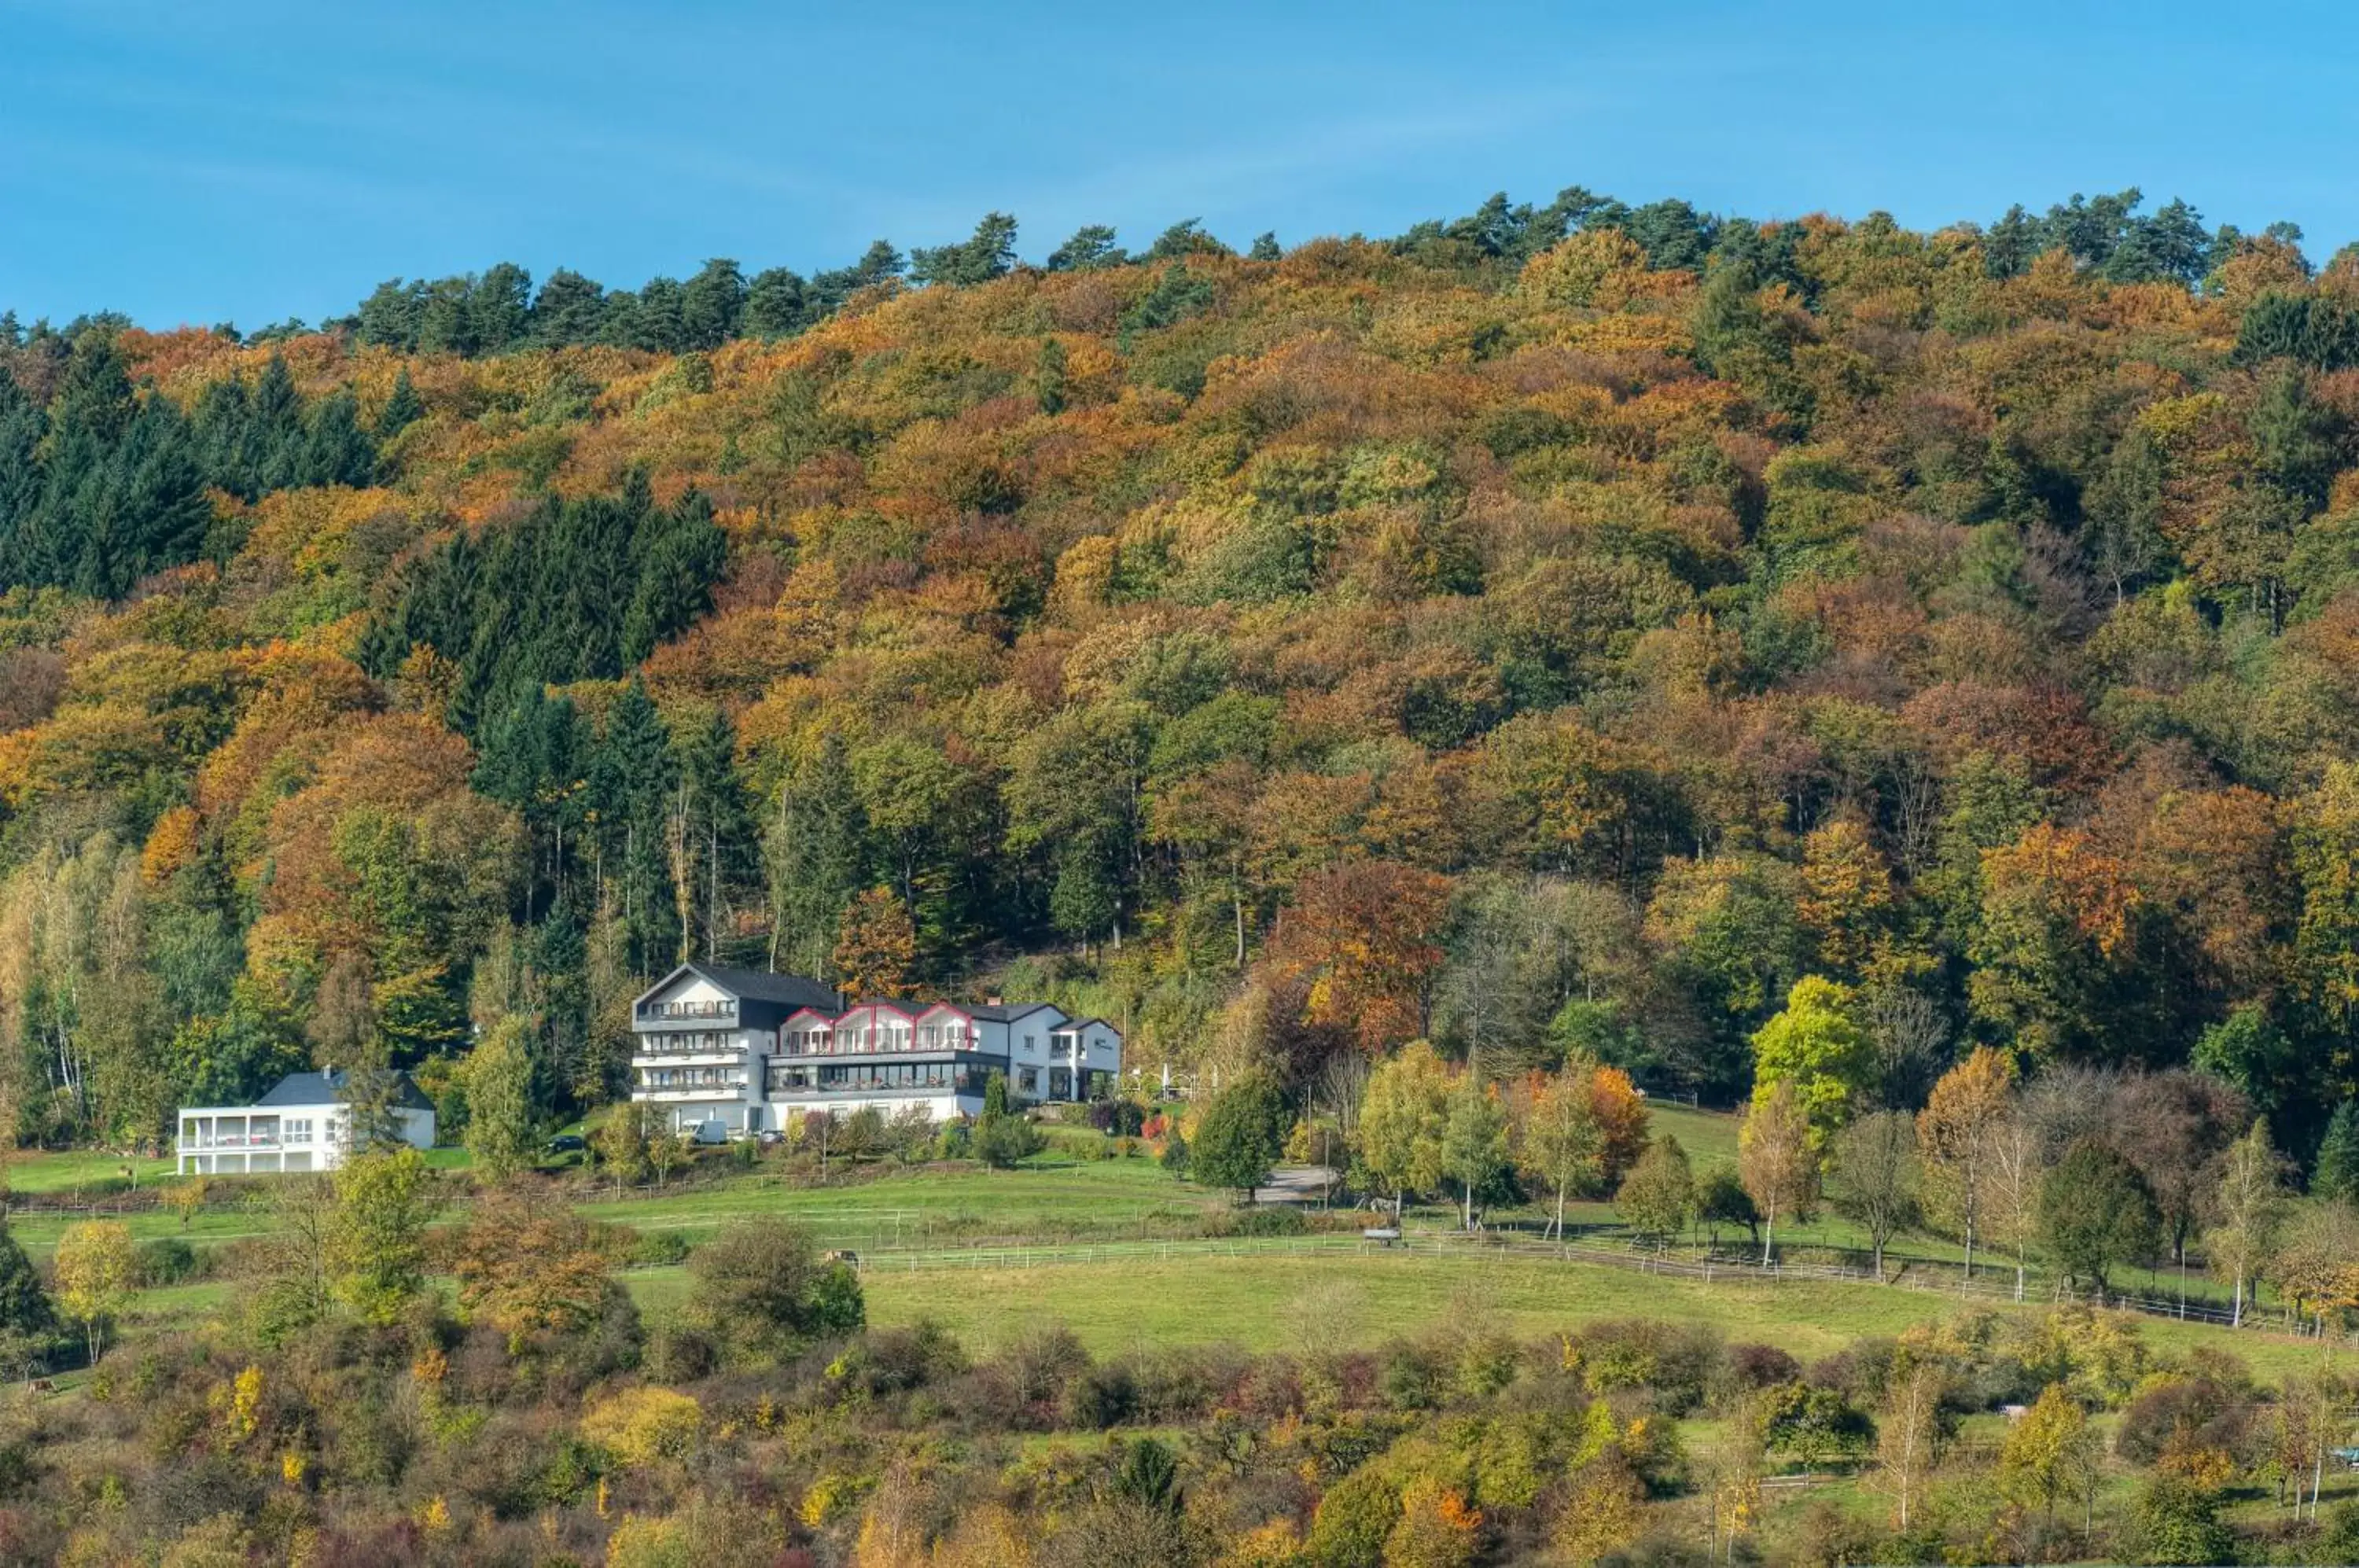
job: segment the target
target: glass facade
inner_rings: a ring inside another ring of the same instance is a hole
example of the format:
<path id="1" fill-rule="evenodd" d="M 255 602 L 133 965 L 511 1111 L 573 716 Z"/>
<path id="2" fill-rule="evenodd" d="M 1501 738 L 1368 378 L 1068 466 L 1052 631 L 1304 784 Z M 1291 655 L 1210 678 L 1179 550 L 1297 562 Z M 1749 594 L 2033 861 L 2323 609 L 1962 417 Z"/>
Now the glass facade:
<path id="1" fill-rule="evenodd" d="M 931 1061 L 812 1064 L 800 1062 L 773 1062 L 766 1068 L 765 1090 L 769 1095 L 853 1094 L 874 1093 L 927 1093 L 981 1094 L 991 1068 L 951 1061 Z"/>

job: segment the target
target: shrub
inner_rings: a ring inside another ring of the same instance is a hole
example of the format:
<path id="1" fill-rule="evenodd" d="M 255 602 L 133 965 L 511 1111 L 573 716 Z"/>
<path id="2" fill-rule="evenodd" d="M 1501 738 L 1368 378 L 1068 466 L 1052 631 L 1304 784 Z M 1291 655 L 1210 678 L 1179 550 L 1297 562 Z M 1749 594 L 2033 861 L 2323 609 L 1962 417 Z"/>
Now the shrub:
<path id="1" fill-rule="evenodd" d="M 815 1337 L 855 1332 L 864 1322 L 864 1303 L 855 1273 L 842 1262 L 821 1262 L 808 1231 L 780 1219 L 762 1217 L 731 1221 L 690 1257 L 694 1283 L 685 1315 L 690 1324 L 723 1341 L 732 1340 L 766 1351 L 784 1351 Z"/>
<path id="2" fill-rule="evenodd" d="M 1089 1368 L 1068 1382 L 1059 1399 L 1059 1424 L 1072 1430 L 1104 1431 L 1130 1420 L 1137 1409 L 1138 1392 L 1135 1378 L 1126 1367 L 1108 1366 Z"/>
<path id="3" fill-rule="evenodd" d="M 1770 1449 L 1792 1454 L 1806 1465 L 1820 1465 L 1832 1459 L 1863 1454 L 1874 1437 L 1874 1428 L 1869 1419 L 1835 1390 L 1792 1380 L 1767 1391 L 1762 1410 L 1764 1443 Z"/>
<path id="4" fill-rule="evenodd" d="M 1216 1215 L 1210 1228 L 1213 1234 L 1242 1236 L 1279 1236 L 1303 1235 L 1310 1229 L 1309 1221 L 1299 1209 L 1290 1204 L 1237 1210 Z"/>
<path id="5" fill-rule="evenodd" d="M 1447 1372 L 1435 1356 L 1419 1345 L 1401 1344 L 1392 1346 L 1386 1355 L 1380 1377 L 1381 1390 L 1387 1405 L 1397 1410 L 1408 1411 L 1432 1409 L 1440 1403 Z"/>
<path id="6" fill-rule="evenodd" d="M 147 1289 L 178 1284 L 200 1276 L 203 1267 L 199 1254 L 186 1242 L 176 1237 L 158 1237 L 138 1243 L 134 1255 L 134 1271 L 139 1288 Z"/>
<path id="7" fill-rule="evenodd" d="M 673 1229 L 636 1233 L 625 1255 L 625 1265 L 636 1267 L 656 1267 L 675 1266 L 685 1261 L 694 1250 L 686 1236 Z"/>
<path id="8" fill-rule="evenodd" d="M 646 1465 L 660 1459 L 683 1457 L 692 1450 L 702 1428 L 702 1409 L 693 1398 L 669 1388 L 644 1386 L 622 1390 L 593 1406 L 582 1418 L 582 1433 L 627 1465 Z"/>
<path id="9" fill-rule="evenodd" d="M 1088 1122 L 1094 1129 L 1112 1137 L 1135 1137 L 1140 1134 L 1147 1120 L 1145 1107 L 1131 1099 L 1093 1101 L 1087 1108 Z"/>
<path id="10" fill-rule="evenodd" d="M 2340 1503 L 2330 1516 L 2310 1560 L 2320 1563 L 2359 1563 L 2359 1499 Z"/>
<path id="11" fill-rule="evenodd" d="M 1659 1407 L 1670 1414 L 1680 1414 L 1699 1405 L 1718 1377 L 1725 1354 L 1716 1332 L 1703 1325 L 1680 1325 L 1646 1320 L 1618 1320 L 1593 1324 L 1579 1334 L 1576 1344 L 1588 1386 L 1599 1394 L 1623 1388 L 1651 1390 Z"/>
<path id="12" fill-rule="evenodd" d="M 1330 1487 L 1317 1508 L 1307 1544 L 1310 1560 L 1325 1568 L 1379 1568 L 1387 1539 L 1401 1516 L 1400 1485 L 1379 1466 L 1363 1466 Z"/>
<path id="13" fill-rule="evenodd" d="M 1759 1344 L 1743 1344 L 1729 1347 L 1730 1374 L 1739 1387 L 1750 1388 L 1767 1388 L 1799 1378 L 1801 1372 L 1800 1364 L 1790 1354 L 1777 1346 Z"/>
<path id="14" fill-rule="evenodd" d="M 2143 1562 L 2154 1564 L 2216 1564 L 2235 1561 L 2235 1541 L 2233 1532 L 2217 1518 L 2218 1497 L 2214 1492 L 2171 1475 L 2158 1475 L 2148 1481 L 2136 1506 L 2136 1530 L 2143 1550 Z"/>

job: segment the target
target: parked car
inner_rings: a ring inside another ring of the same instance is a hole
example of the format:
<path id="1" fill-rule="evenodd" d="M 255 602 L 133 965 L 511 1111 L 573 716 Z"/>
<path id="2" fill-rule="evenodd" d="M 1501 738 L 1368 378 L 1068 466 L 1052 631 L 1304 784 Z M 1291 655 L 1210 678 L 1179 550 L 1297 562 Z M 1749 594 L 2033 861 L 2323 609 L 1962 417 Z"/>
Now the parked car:
<path id="1" fill-rule="evenodd" d="M 585 1138 L 578 1134 L 561 1134 L 552 1138 L 548 1144 L 548 1152 L 554 1154 L 562 1154 L 587 1150 L 588 1145 Z"/>

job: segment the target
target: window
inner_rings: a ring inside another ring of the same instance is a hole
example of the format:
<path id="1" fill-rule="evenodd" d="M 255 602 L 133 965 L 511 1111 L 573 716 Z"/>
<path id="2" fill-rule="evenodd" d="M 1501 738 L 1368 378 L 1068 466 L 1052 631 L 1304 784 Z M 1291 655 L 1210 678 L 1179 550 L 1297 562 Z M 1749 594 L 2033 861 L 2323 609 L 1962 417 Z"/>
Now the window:
<path id="1" fill-rule="evenodd" d="M 310 1117 L 288 1118 L 284 1124 L 284 1141 L 290 1143 L 310 1143 L 312 1138 L 312 1125 Z"/>
<path id="2" fill-rule="evenodd" d="M 1023 1050 L 1028 1053 L 1038 1053 L 1038 1036 L 1030 1034 L 1026 1034 L 1023 1039 Z"/>
<path id="3" fill-rule="evenodd" d="M 1023 1067 L 1018 1070 L 1018 1085 L 1021 1091 L 1027 1094 L 1037 1093 L 1038 1085 L 1038 1070 L 1031 1067 Z"/>

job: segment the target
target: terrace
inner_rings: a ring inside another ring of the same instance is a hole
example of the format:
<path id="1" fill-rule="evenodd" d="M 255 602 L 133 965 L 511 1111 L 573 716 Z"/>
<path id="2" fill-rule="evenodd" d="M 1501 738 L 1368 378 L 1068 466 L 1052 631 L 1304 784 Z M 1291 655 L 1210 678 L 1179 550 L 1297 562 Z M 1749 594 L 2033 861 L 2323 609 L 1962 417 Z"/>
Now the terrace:
<path id="1" fill-rule="evenodd" d="M 968 1051 L 980 1049 L 974 1030 L 964 1025 L 934 1025 L 917 1027 L 888 1025 L 842 1029 L 814 1028 L 787 1030 L 780 1036 L 780 1054 L 789 1056 L 865 1055 L 908 1052 Z"/>
<path id="2" fill-rule="evenodd" d="M 273 1150 L 289 1147 L 311 1149 L 324 1137 L 331 1141 L 341 1136 L 341 1121 L 330 1120 L 323 1128 L 310 1116 L 283 1117 L 277 1114 L 200 1111 L 181 1116 L 176 1150 L 181 1154 L 226 1150 Z"/>
<path id="3" fill-rule="evenodd" d="M 734 1033 L 706 1030 L 647 1034 L 635 1042 L 633 1055 L 638 1061 L 710 1057 L 734 1057 L 742 1054 L 745 1048 L 740 1036 Z"/>
<path id="4" fill-rule="evenodd" d="M 690 1020 L 736 1020 L 739 1007 L 734 999 L 643 1003 L 636 1010 L 636 1018 L 642 1022 L 669 1022 Z"/>

